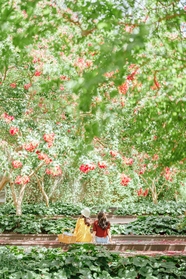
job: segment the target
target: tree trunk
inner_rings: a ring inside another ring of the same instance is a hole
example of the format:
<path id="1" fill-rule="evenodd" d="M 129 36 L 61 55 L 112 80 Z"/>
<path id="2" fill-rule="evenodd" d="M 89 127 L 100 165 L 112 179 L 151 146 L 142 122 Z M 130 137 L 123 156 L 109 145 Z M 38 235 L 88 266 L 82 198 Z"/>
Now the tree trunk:
<path id="1" fill-rule="evenodd" d="M 14 184 L 11 180 L 10 185 L 11 190 L 14 203 L 14 205 L 16 209 L 16 215 L 18 216 L 22 215 L 22 203 L 23 199 L 26 186 L 26 184 L 21 186 L 21 188 L 19 194 L 20 195 L 17 195 L 15 189 Z"/>
<path id="2" fill-rule="evenodd" d="M 0 186 L 0 192 L 10 180 L 10 177 L 5 174 L 1 177 Z"/>

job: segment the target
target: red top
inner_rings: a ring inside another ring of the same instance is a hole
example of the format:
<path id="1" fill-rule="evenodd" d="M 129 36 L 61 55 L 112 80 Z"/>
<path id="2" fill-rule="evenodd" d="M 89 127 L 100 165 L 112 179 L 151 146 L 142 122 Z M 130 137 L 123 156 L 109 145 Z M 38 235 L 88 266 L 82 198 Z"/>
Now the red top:
<path id="1" fill-rule="evenodd" d="M 101 237 L 106 237 L 108 234 L 108 229 L 110 229 L 110 223 L 108 223 L 108 225 L 106 229 L 104 231 L 98 224 L 98 220 L 94 221 L 93 227 L 93 231 L 96 231 L 96 236 Z"/>

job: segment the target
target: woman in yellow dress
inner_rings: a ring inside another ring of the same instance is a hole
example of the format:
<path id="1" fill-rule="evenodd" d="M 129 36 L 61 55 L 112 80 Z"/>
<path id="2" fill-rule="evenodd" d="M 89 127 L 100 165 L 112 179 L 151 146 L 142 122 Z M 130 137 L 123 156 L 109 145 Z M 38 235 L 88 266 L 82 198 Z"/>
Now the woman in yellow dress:
<path id="1" fill-rule="evenodd" d="M 76 237 L 76 242 L 92 242 L 92 235 L 90 231 L 91 225 L 90 216 L 90 212 L 89 208 L 85 208 L 81 211 L 81 215 L 78 219 L 76 223 L 75 230 L 74 229 L 74 234 Z"/>

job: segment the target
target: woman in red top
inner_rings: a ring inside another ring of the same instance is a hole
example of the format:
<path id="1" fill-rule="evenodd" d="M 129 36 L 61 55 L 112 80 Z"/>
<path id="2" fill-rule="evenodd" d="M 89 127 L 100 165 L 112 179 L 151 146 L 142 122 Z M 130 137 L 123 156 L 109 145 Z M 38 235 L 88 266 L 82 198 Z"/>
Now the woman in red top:
<path id="1" fill-rule="evenodd" d="M 110 223 L 107 219 L 106 214 L 103 212 L 99 212 L 98 216 L 98 220 L 94 221 L 93 228 L 93 239 L 96 243 L 101 244 L 106 244 L 111 242 L 110 224 Z"/>

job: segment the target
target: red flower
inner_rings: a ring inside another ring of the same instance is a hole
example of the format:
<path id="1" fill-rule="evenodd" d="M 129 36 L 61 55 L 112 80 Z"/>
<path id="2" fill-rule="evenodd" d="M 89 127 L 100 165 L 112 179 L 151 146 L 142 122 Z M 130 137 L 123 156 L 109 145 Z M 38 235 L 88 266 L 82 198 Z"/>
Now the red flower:
<path id="1" fill-rule="evenodd" d="M 131 166 L 133 163 L 133 159 L 131 158 L 123 157 L 123 160 L 125 164 Z"/>
<path id="2" fill-rule="evenodd" d="M 0 116 L 2 116 L 7 123 L 8 123 L 14 120 L 14 117 L 7 114 L 8 113 L 4 113 Z"/>
<path id="3" fill-rule="evenodd" d="M 22 167 L 22 163 L 19 161 L 15 161 L 17 160 L 13 161 L 12 162 L 12 166 L 15 168 L 21 168 Z"/>
<path id="4" fill-rule="evenodd" d="M 131 180 L 131 178 L 126 176 L 127 175 L 123 174 L 121 176 L 121 185 L 125 186 L 129 185 L 128 184 Z"/>
<path id="5" fill-rule="evenodd" d="M 44 134 L 43 139 L 48 143 L 48 147 L 51 147 L 53 144 L 54 139 L 55 135 L 56 134 L 53 133 L 49 134 Z"/>
<path id="6" fill-rule="evenodd" d="M 24 87 L 25 90 L 28 90 L 31 86 L 30 82 L 29 84 L 25 84 Z"/>
<path id="7" fill-rule="evenodd" d="M 17 86 L 17 84 L 15 83 L 11 83 L 10 86 L 12 88 L 16 88 Z"/>
<path id="8" fill-rule="evenodd" d="M 15 180 L 15 184 L 22 185 L 26 184 L 30 182 L 30 178 L 26 175 L 24 176 L 17 176 Z"/>
<path id="9" fill-rule="evenodd" d="M 104 163 L 106 162 L 98 162 L 99 169 L 100 168 L 102 168 L 103 169 L 107 167 L 108 166 Z"/>
<path id="10" fill-rule="evenodd" d="M 50 175 L 55 177 L 58 176 L 62 175 L 62 171 L 60 167 L 61 166 L 55 166 L 55 168 L 51 169 L 46 169 L 46 174 Z"/>
<path id="11" fill-rule="evenodd" d="M 118 87 L 119 93 L 124 94 L 126 94 L 129 88 L 128 81 L 126 81 L 126 82 L 119 86 Z"/>
<path id="12" fill-rule="evenodd" d="M 10 134 L 13 135 L 17 134 L 19 130 L 17 127 L 11 127 L 9 131 Z"/>
<path id="13" fill-rule="evenodd" d="M 83 164 L 82 164 L 79 169 L 80 169 L 80 171 L 84 173 L 88 173 L 90 171 L 95 169 L 95 165 L 91 164 L 92 165 L 85 164 L 87 165 Z"/>
<path id="14" fill-rule="evenodd" d="M 138 190 L 137 191 L 138 196 L 142 196 L 146 197 L 148 195 L 149 189 L 147 189 L 143 191 L 143 189 L 141 188 Z"/>
<path id="15" fill-rule="evenodd" d="M 112 150 L 110 150 L 110 155 L 114 157 L 117 156 L 117 152 Z"/>
<path id="16" fill-rule="evenodd" d="M 38 154 L 38 159 L 40 160 L 44 160 L 46 164 L 50 164 L 52 161 L 53 160 L 49 158 L 47 154 L 41 153 L 37 151 L 36 153 Z"/>
<path id="17" fill-rule="evenodd" d="M 41 72 L 40 71 L 36 71 L 34 74 L 34 76 L 40 76 L 41 74 Z"/>
<path id="18" fill-rule="evenodd" d="M 38 143 L 27 143 L 29 144 L 24 144 L 23 147 L 24 149 L 30 152 L 33 152 L 34 150 L 38 145 Z"/>

